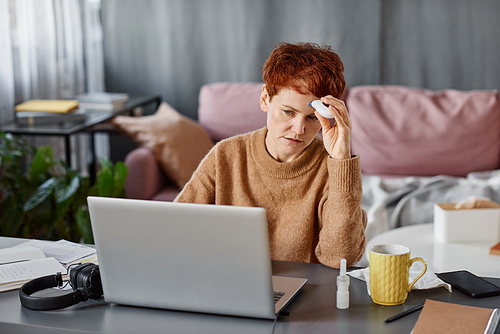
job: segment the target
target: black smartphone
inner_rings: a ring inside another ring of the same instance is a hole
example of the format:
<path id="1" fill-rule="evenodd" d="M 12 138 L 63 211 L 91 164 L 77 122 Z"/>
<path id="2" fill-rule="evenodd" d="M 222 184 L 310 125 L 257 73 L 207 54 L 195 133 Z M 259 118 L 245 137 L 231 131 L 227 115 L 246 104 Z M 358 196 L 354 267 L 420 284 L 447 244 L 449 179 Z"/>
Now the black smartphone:
<path id="1" fill-rule="evenodd" d="M 495 296 L 500 294 L 500 287 L 497 286 L 483 279 L 468 271 L 464 270 L 456 271 L 438 273 L 435 275 L 445 282 L 450 284 L 454 287 L 473 297 L 477 298 L 482 297 Z"/>

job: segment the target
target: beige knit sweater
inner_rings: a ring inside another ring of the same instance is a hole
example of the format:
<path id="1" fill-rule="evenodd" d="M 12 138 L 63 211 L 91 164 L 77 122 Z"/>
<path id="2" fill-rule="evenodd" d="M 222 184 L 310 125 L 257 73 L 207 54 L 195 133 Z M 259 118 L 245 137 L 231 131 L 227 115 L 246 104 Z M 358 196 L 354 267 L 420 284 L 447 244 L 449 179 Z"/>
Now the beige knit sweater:
<path id="1" fill-rule="evenodd" d="M 263 128 L 254 132 L 237 136 L 221 141 L 208 153 L 175 201 L 181 202 L 260 207 L 265 208 L 267 212 L 271 254 L 272 259 L 277 260 L 305 262 L 319 262 L 330 267 L 339 268 L 341 258 L 347 258 L 347 264 L 351 265 L 360 260 L 365 250 L 365 240 L 366 214 L 360 207 L 362 196 L 361 176 L 359 158 L 355 156 L 346 160 L 335 160 L 330 158 L 324 147 L 321 139 L 317 137 L 301 155 L 292 162 L 279 162 L 273 159 L 266 150 L 265 143 L 267 128 Z"/>

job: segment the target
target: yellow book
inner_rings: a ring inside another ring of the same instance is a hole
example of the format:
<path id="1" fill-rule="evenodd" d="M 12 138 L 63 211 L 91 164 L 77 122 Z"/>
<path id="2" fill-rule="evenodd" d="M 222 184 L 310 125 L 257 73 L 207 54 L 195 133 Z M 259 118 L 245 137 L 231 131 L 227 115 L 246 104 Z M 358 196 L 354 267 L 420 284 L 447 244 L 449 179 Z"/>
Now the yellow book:
<path id="1" fill-rule="evenodd" d="M 68 113 L 77 109 L 78 109 L 79 103 L 77 100 L 30 100 L 16 106 L 15 109 L 17 112 L 28 111 L 53 112 L 54 113 Z"/>

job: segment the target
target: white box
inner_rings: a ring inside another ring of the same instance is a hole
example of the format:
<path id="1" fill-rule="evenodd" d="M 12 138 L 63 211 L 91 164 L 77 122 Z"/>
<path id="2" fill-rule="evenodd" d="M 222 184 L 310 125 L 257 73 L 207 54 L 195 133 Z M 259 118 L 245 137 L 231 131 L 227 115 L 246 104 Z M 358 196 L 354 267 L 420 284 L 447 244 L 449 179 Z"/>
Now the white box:
<path id="1" fill-rule="evenodd" d="M 434 236 L 437 241 L 446 242 L 465 242 L 484 241 L 489 240 L 498 242 L 500 238 L 500 205 L 496 208 L 454 209 L 455 203 L 439 203 L 434 205 Z"/>

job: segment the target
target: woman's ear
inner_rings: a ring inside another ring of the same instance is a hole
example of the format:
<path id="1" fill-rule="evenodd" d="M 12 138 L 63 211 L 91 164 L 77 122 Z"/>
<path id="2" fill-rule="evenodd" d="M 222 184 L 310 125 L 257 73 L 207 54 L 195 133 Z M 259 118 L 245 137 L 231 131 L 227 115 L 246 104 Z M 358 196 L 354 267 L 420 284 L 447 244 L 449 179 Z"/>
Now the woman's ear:
<path id="1" fill-rule="evenodd" d="M 262 88 L 260 99 L 260 106 L 262 111 L 267 112 L 268 112 L 269 96 L 265 85 L 263 85 Z"/>

